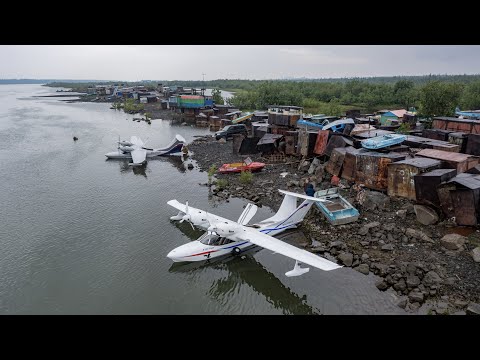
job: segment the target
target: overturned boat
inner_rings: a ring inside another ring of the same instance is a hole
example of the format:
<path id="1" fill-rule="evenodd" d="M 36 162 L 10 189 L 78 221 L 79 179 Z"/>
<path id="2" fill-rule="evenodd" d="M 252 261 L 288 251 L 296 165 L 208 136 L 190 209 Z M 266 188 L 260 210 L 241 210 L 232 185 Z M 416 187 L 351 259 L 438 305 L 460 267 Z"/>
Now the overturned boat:
<path id="1" fill-rule="evenodd" d="M 218 172 L 223 174 L 228 173 L 239 173 L 244 171 L 255 172 L 262 170 L 265 165 L 267 164 L 259 162 L 253 162 L 250 158 L 246 158 L 243 163 L 227 163 L 222 165 L 218 170 Z"/>
<path id="2" fill-rule="evenodd" d="M 316 205 L 328 221 L 333 225 L 347 224 L 358 220 L 359 214 L 358 210 L 351 205 L 348 201 L 339 194 L 339 188 L 329 188 L 329 189 L 317 191 L 314 195 L 314 197 L 324 200 L 323 202 L 317 202 Z"/>
<path id="3" fill-rule="evenodd" d="M 186 144 L 186 140 L 182 136 L 177 134 L 173 140 L 166 146 L 162 148 L 148 148 L 143 145 L 140 145 L 140 148 L 146 152 L 146 158 L 151 158 L 159 156 L 176 155 L 181 154 L 183 148 Z M 140 139 L 135 136 L 132 136 L 131 141 L 119 141 L 117 151 L 105 154 L 106 157 L 110 159 L 132 159 L 132 152 L 137 144 L 143 144 Z"/>
<path id="4" fill-rule="evenodd" d="M 383 148 L 389 147 L 395 145 L 401 144 L 406 139 L 406 135 L 396 134 L 385 134 L 387 135 L 379 136 L 363 140 L 361 142 L 362 147 L 364 148 L 373 150 Z"/>

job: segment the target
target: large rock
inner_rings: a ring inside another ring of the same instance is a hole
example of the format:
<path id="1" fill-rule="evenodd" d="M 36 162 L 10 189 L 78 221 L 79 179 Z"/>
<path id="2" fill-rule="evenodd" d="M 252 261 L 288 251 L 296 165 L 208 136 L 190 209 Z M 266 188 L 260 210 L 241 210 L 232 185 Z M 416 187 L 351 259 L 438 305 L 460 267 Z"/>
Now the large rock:
<path id="1" fill-rule="evenodd" d="M 312 175 L 313 174 L 315 173 L 317 167 L 321 165 L 321 163 L 319 159 L 318 158 L 314 158 L 312 161 L 308 170 L 308 174 Z"/>
<path id="2" fill-rule="evenodd" d="M 365 224 L 358 232 L 358 234 L 363 236 L 369 234 L 367 233 L 371 230 L 370 229 L 378 228 L 380 225 L 380 223 L 378 222 L 370 222 L 372 223 Z"/>
<path id="3" fill-rule="evenodd" d="M 474 261 L 478 263 L 479 261 L 480 263 L 480 247 L 476 247 L 476 248 L 472 250 L 472 256 Z"/>
<path id="4" fill-rule="evenodd" d="M 349 253 L 342 252 L 338 257 L 338 258 L 343 264 L 347 266 L 351 266 L 353 262 L 353 254 Z"/>
<path id="5" fill-rule="evenodd" d="M 389 286 L 385 280 L 381 279 L 379 280 L 375 283 L 376 287 L 380 290 L 386 290 Z"/>
<path id="6" fill-rule="evenodd" d="M 398 291 L 404 291 L 406 288 L 406 284 L 404 279 L 403 278 L 398 281 L 398 282 L 393 285 L 393 288 Z"/>
<path id="7" fill-rule="evenodd" d="M 421 231 L 409 228 L 408 227 L 405 231 L 406 236 L 415 238 L 416 239 L 427 242 L 434 243 L 434 242 L 435 241 Z"/>
<path id="8" fill-rule="evenodd" d="M 448 234 L 443 237 L 440 241 L 441 245 L 447 249 L 450 250 L 462 250 L 466 240 L 466 237 L 465 237 L 461 235 L 452 233 L 453 234 Z"/>
<path id="9" fill-rule="evenodd" d="M 374 191 L 367 191 L 365 200 L 363 204 L 364 209 L 369 210 L 375 210 L 377 209 L 382 210 L 386 208 L 390 203 L 390 198 L 386 195 L 380 192 Z"/>
<path id="10" fill-rule="evenodd" d="M 424 225 L 430 225 L 434 224 L 438 222 L 439 218 L 437 214 L 432 208 L 422 205 L 414 205 L 414 209 L 417 219 L 417 221 Z"/>
<path id="11" fill-rule="evenodd" d="M 470 303 L 467 308 L 466 311 L 467 314 L 474 315 L 480 315 L 480 304 L 474 303 Z"/>
<path id="12" fill-rule="evenodd" d="M 298 169 L 300 171 L 307 172 L 309 170 L 310 166 L 310 161 L 306 160 L 305 160 L 299 164 Z"/>
<path id="13" fill-rule="evenodd" d="M 410 288 L 414 288 L 420 285 L 420 279 L 416 276 L 407 276 L 406 285 Z"/>
<path id="14" fill-rule="evenodd" d="M 363 274 L 368 275 L 369 273 L 369 266 L 366 264 L 362 264 L 358 266 L 354 268 L 354 269 Z"/>
<path id="15" fill-rule="evenodd" d="M 443 282 L 439 275 L 434 271 L 429 271 L 424 277 L 422 282 L 423 282 L 424 285 L 430 287 L 433 285 L 435 285 L 439 284 Z"/>
<path id="16" fill-rule="evenodd" d="M 382 246 L 381 249 L 383 251 L 393 251 L 394 249 L 393 245 L 391 244 L 386 244 Z"/>
<path id="17" fill-rule="evenodd" d="M 410 301 L 413 303 L 415 302 L 422 303 L 424 299 L 424 294 L 421 292 L 417 290 L 413 290 L 408 296 Z"/>
<path id="18" fill-rule="evenodd" d="M 343 241 L 339 240 L 335 240 L 337 241 L 334 241 L 329 244 L 330 248 L 334 248 L 339 249 L 346 247 L 346 245 Z"/>
<path id="19" fill-rule="evenodd" d="M 407 211 L 406 209 L 403 209 L 396 211 L 396 214 L 400 219 L 405 220 L 407 215 Z"/>

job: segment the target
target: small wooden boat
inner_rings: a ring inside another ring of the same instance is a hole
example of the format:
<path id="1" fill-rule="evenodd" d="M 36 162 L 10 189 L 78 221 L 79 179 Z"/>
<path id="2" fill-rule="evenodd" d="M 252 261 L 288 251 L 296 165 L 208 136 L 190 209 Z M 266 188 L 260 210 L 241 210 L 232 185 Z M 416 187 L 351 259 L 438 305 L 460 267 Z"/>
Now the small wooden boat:
<path id="1" fill-rule="evenodd" d="M 339 188 L 329 188 L 329 189 L 317 191 L 314 195 L 315 197 L 328 201 L 322 202 L 316 202 L 317 206 L 329 222 L 333 225 L 347 224 L 358 220 L 359 214 L 358 210 L 355 208 L 345 199 L 339 194 Z"/>
<path id="2" fill-rule="evenodd" d="M 252 162 L 251 158 L 246 158 L 244 162 L 238 163 L 223 164 L 218 170 L 219 173 L 237 173 L 241 172 L 246 171 L 252 172 L 259 171 L 267 164 L 259 162 Z"/>
<path id="3" fill-rule="evenodd" d="M 406 139 L 406 135 L 396 134 L 387 134 L 385 135 L 371 138 L 363 140 L 361 142 L 363 148 L 370 149 L 374 150 L 400 144 Z"/>

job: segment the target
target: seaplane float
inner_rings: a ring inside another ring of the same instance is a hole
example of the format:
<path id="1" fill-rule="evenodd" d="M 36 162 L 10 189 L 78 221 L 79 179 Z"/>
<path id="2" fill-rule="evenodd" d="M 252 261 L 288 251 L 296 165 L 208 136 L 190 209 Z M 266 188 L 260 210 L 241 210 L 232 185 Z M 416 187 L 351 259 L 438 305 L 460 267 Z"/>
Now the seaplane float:
<path id="1" fill-rule="evenodd" d="M 188 201 L 184 204 L 176 200 L 171 200 L 166 203 L 179 211 L 177 215 L 170 217 L 172 221 L 189 222 L 192 228 L 196 227 L 207 231 L 196 240 L 180 246 L 169 252 L 167 257 L 176 262 L 183 262 L 202 261 L 225 255 L 238 255 L 253 246 L 258 246 L 291 258 L 296 261 L 293 270 L 284 273 L 288 277 L 301 275 L 309 271 L 309 268 L 301 268 L 302 263 L 327 271 L 333 270 L 342 267 L 335 263 L 310 252 L 296 247 L 273 237 L 288 229 L 296 228 L 314 203 L 328 200 L 321 199 L 291 192 L 279 190 L 285 196 L 279 209 L 276 214 L 269 218 L 254 224 L 248 224 L 257 211 L 258 207 L 252 203 L 248 204 L 236 222 L 187 205 Z M 301 204 L 297 206 L 297 199 L 304 199 Z"/>
<path id="2" fill-rule="evenodd" d="M 117 151 L 105 154 L 106 157 L 110 159 L 131 159 L 134 161 L 128 165 L 136 166 L 144 164 L 146 162 L 146 158 L 154 158 L 152 157 L 171 155 L 181 153 L 183 147 L 186 143 L 186 141 L 182 136 L 177 134 L 170 144 L 162 148 L 149 148 L 145 147 L 145 143 L 137 136 L 132 136 L 130 141 L 118 141 Z"/>

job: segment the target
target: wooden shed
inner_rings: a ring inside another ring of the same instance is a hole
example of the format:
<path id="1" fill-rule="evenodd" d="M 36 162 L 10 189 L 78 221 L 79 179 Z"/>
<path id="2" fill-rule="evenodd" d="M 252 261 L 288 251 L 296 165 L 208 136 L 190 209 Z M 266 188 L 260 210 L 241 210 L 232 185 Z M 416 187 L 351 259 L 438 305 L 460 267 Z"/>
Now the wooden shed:
<path id="1" fill-rule="evenodd" d="M 387 192 L 389 196 L 394 196 L 407 198 L 412 200 L 416 200 L 416 194 L 414 177 L 419 174 L 439 168 L 441 164 L 441 161 L 427 158 L 413 158 L 388 164 L 388 190 Z"/>
<path id="2" fill-rule="evenodd" d="M 442 161 L 442 168 L 452 168 L 457 170 L 457 173 L 462 173 L 475 166 L 479 164 L 479 157 L 466 154 L 450 152 L 432 149 L 425 149 L 418 152 L 416 156 L 434 159 Z"/>
<path id="3" fill-rule="evenodd" d="M 457 225 L 464 226 L 477 226 L 480 222 L 480 175 L 463 173 L 458 175 L 449 181 L 447 184 L 455 186 L 449 190 L 450 194 L 451 202 L 455 216 L 455 221 Z"/>
<path id="4" fill-rule="evenodd" d="M 437 189 L 439 185 L 448 181 L 454 177 L 457 173 L 455 169 L 436 169 L 431 171 L 418 174 L 414 176 L 415 191 L 416 197 L 417 202 L 435 207 L 440 209 L 440 200 Z"/>

